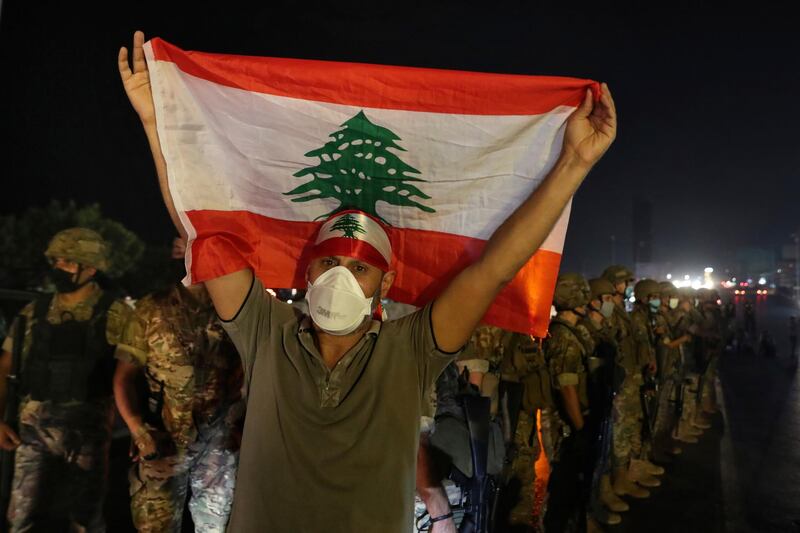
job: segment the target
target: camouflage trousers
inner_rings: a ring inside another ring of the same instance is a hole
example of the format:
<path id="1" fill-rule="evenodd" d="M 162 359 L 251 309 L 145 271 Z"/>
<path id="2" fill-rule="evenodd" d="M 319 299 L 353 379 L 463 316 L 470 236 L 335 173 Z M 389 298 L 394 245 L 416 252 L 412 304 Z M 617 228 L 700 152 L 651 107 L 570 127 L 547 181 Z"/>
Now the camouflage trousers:
<path id="1" fill-rule="evenodd" d="M 613 404 L 612 429 L 613 439 L 613 450 L 612 465 L 616 468 L 628 467 L 631 457 L 639 457 L 642 451 L 642 440 L 641 436 L 643 416 L 640 393 L 641 380 L 626 377 L 619 393 L 615 396 Z"/>
<path id="2" fill-rule="evenodd" d="M 535 465 L 540 453 L 537 425 L 535 413 L 520 411 L 514 441 L 516 455 L 512 461 L 509 484 L 519 485 L 519 498 L 509 514 L 509 524 L 534 526 L 535 485 L 536 481 Z"/>
<path id="3" fill-rule="evenodd" d="M 676 374 L 668 377 L 662 380 L 658 393 L 658 408 L 654 428 L 654 439 L 659 447 L 668 445 L 671 436 L 676 426 L 678 420 L 676 412 L 676 405 L 678 393 L 677 386 L 680 379 L 680 375 Z"/>
<path id="4" fill-rule="evenodd" d="M 139 532 L 180 532 L 187 491 L 191 488 L 189 507 L 196 532 L 224 532 L 227 525 L 231 508 L 238 460 L 238 451 L 231 450 L 231 428 L 221 416 L 213 425 L 199 427 L 197 440 L 185 449 L 180 449 L 176 455 L 152 461 L 142 461 L 132 467 L 129 477 L 133 523 Z"/>
<path id="5" fill-rule="evenodd" d="M 562 430 L 563 422 L 558 415 L 557 411 L 552 408 L 545 408 L 540 411 L 540 418 L 542 445 L 542 449 L 550 464 L 557 460 L 557 448 L 562 435 Z"/>
<path id="6" fill-rule="evenodd" d="M 695 419 L 698 403 L 698 392 L 699 376 L 696 374 L 690 374 L 688 372 L 684 378 L 684 397 L 682 413 L 680 418 L 679 425 L 681 422 L 684 426 L 692 423 Z"/>
<path id="7" fill-rule="evenodd" d="M 104 532 L 105 524 L 102 511 L 107 485 L 108 463 L 113 412 L 110 401 L 96 404 L 55 405 L 48 402 L 30 401 L 21 406 L 19 433 L 22 443 L 15 453 L 14 477 L 8 515 L 12 532 L 47 531 L 63 531 L 69 523 L 71 531 Z"/>
<path id="8" fill-rule="evenodd" d="M 717 367 L 719 359 L 718 355 L 712 356 L 710 361 L 703 376 L 702 383 L 702 390 L 698 391 L 698 400 L 702 409 L 711 410 L 715 409 L 717 404 L 716 391 Z"/>

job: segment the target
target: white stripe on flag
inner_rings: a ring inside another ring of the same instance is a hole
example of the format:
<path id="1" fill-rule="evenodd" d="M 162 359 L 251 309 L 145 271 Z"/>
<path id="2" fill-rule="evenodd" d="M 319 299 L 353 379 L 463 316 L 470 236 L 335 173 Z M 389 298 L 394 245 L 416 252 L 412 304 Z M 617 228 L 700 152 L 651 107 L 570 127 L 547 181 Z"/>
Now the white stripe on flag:
<path id="1" fill-rule="evenodd" d="M 173 62 L 154 61 L 148 42 L 147 51 L 162 146 L 173 147 L 165 150 L 170 178 L 170 188 L 179 210 L 243 210 L 288 221 L 309 221 L 335 208 L 339 203 L 331 199 L 299 203 L 282 194 L 311 179 L 293 177 L 295 172 L 318 163 L 318 158 L 306 158 L 304 154 L 325 144 L 342 123 L 356 115 L 362 108 L 250 92 L 223 86 L 181 72 Z M 533 190 L 553 165 L 560 150 L 565 121 L 574 108 L 562 106 L 547 114 L 510 116 L 462 115 L 369 108 L 363 109 L 369 120 L 396 133 L 405 152 L 394 151 L 406 163 L 419 170 L 423 182 L 414 183 L 432 199 L 419 201 L 436 210 L 436 214 L 379 202 L 377 212 L 393 226 L 463 235 L 485 240 Z M 562 253 L 569 212 L 569 206 L 541 248 Z"/>

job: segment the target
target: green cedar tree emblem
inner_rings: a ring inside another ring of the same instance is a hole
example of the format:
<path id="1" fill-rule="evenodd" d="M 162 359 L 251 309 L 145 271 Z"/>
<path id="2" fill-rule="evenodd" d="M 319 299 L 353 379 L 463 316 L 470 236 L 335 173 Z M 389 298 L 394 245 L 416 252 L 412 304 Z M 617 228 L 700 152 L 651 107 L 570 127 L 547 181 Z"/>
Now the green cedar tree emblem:
<path id="1" fill-rule="evenodd" d="M 332 198 L 341 202 L 335 209 L 316 218 L 325 218 L 334 213 L 348 209 L 357 209 L 385 221 L 377 212 L 376 203 L 380 201 L 399 206 L 414 207 L 433 214 L 434 209 L 417 202 L 412 198 L 427 199 L 431 198 L 411 183 L 427 181 L 409 174 L 421 174 L 418 170 L 404 162 L 390 149 L 407 151 L 395 142 L 401 140 L 397 135 L 388 129 L 373 123 L 361 111 L 341 125 L 341 129 L 329 135 L 332 140 L 327 142 L 321 147 L 306 153 L 305 157 L 318 157 L 319 161 L 317 165 L 305 168 L 295 173 L 294 177 L 314 176 L 311 180 L 284 194 L 289 195 L 305 195 L 292 199 L 293 202 L 305 202 L 319 199 Z"/>
<path id="2" fill-rule="evenodd" d="M 343 237 L 356 239 L 356 233 L 366 234 L 366 232 L 357 219 L 348 213 L 340 217 L 331 228 L 331 230 L 338 230 L 344 232 Z"/>

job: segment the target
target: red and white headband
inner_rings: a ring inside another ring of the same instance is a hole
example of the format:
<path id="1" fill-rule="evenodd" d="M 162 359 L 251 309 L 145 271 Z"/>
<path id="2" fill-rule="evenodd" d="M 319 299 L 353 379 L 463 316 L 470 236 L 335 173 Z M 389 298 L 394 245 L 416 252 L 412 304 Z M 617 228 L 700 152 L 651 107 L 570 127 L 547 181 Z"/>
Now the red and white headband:
<path id="1" fill-rule="evenodd" d="M 381 223 L 361 211 L 350 210 L 338 213 L 329 218 L 321 227 L 315 242 L 314 253 L 315 257 L 326 256 L 344 256 L 353 257 L 387 272 L 391 263 L 392 251 L 390 240 Z"/>

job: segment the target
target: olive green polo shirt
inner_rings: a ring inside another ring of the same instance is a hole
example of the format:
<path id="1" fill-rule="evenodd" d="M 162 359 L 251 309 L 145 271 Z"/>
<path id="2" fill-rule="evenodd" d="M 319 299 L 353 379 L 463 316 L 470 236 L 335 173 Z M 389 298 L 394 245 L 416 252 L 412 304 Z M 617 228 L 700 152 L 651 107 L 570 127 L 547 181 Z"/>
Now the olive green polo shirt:
<path id="1" fill-rule="evenodd" d="M 426 393 L 442 370 L 456 355 L 442 352 L 436 347 L 431 324 L 431 304 L 394 322 L 374 322 L 359 342 L 330 371 L 315 346 L 311 321 L 294 308 L 268 295 L 257 279 L 236 318 L 223 324 L 242 356 L 247 394 L 247 410 L 233 507 L 229 530 L 238 533 L 276 531 L 351 533 L 357 531 L 408 532 L 413 522 L 416 459 L 421 411 Z"/>

